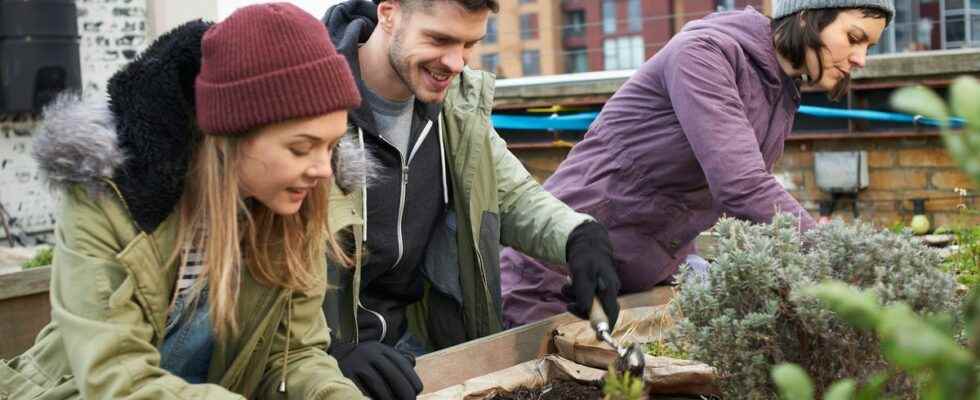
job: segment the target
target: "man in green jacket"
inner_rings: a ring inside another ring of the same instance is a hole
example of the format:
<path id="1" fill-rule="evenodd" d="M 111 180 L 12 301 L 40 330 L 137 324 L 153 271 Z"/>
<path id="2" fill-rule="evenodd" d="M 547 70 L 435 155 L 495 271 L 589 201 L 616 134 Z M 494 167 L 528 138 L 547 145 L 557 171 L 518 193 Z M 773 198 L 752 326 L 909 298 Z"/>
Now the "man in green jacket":
<path id="1" fill-rule="evenodd" d="M 373 398 L 413 398 L 423 387 L 405 358 L 499 332 L 502 328 L 499 259 L 500 244 L 512 246 L 540 258 L 569 265 L 572 281 L 567 294 L 571 312 L 586 317 L 596 297 L 613 324 L 618 313 L 617 294 L 620 285 L 612 264 L 611 246 L 604 228 L 587 215 L 575 212 L 539 186 L 492 128 L 489 117 L 493 104 L 494 76 L 465 68 L 474 45 L 486 35 L 488 15 L 499 7 L 496 0 L 350 0 L 329 9 L 323 19 L 339 52 L 347 58 L 364 100 L 350 115 L 349 132 L 379 164 L 365 190 L 337 194 L 330 202 L 331 227 L 348 239 L 357 264 L 355 269 L 330 268 L 332 289 L 324 306 L 335 342 L 329 352 L 338 359 L 342 372 Z"/>

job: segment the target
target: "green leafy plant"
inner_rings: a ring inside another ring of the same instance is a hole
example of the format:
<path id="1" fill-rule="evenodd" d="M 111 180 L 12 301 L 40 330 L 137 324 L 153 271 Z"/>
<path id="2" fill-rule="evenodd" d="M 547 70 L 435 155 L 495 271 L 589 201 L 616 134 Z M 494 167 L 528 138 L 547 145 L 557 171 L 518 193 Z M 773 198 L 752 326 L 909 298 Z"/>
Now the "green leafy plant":
<path id="1" fill-rule="evenodd" d="M 974 226 L 959 228 L 953 231 L 955 238 L 954 242 L 958 248 L 943 264 L 944 268 L 954 274 L 957 278 L 958 282 L 969 287 L 975 286 L 980 280 L 980 226 Z"/>
<path id="2" fill-rule="evenodd" d="M 811 377 L 817 395 L 827 394 L 831 384 L 842 378 L 853 377 L 857 383 L 874 379 L 875 372 L 889 369 L 884 354 L 878 350 L 878 338 L 871 332 L 851 326 L 811 296 L 802 295 L 801 290 L 830 279 L 845 281 L 870 290 L 887 304 L 904 302 L 918 314 L 948 312 L 959 307 L 954 278 L 939 268 L 942 259 L 938 252 L 915 240 L 908 234 L 897 235 L 865 223 L 852 224 L 836 221 L 816 227 L 801 237 L 795 217 L 778 214 L 770 224 L 756 224 L 725 218 L 716 225 L 718 256 L 705 276 L 686 269 L 678 275 L 680 290 L 673 302 L 671 315 L 679 316 L 670 343 L 682 343 L 692 358 L 717 368 L 720 378 L 718 384 L 725 398 L 763 399 L 777 397 L 770 370 L 774 365 L 784 362 L 796 363 Z M 903 374 L 892 374 L 882 383 L 889 393 L 910 392 L 915 383 Z"/>
<path id="3" fill-rule="evenodd" d="M 646 344 L 645 353 L 658 357 L 668 357 L 678 359 L 688 359 L 689 355 L 682 349 L 672 343 L 667 342 L 663 340 L 660 340 L 652 342 Z"/>
<path id="4" fill-rule="evenodd" d="M 879 338 L 880 348 L 891 370 L 878 372 L 860 385 L 853 379 L 845 379 L 834 384 L 823 399 L 881 399 L 885 392 L 884 382 L 900 370 L 914 377 L 918 384 L 914 396 L 928 400 L 980 399 L 980 288 L 976 284 L 980 229 L 967 225 L 956 229 L 956 242 L 961 248 L 945 266 L 957 273 L 958 281 L 971 284 L 972 288 L 966 302 L 962 338 L 956 338 L 955 316 L 948 313 L 936 314 L 924 317 L 916 314 L 908 304 L 897 302 L 881 305 L 876 294 L 868 290 L 861 290 L 841 282 L 827 282 L 802 291 L 817 298 L 852 325 L 873 332 Z M 950 110 L 965 119 L 964 130 L 956 132 L 947 123 L 941 127 L 947 148 L 962 168 L 975 182 L 980 183 L 980 82 L 970 76 L 956 79 L 950 89 L 950 103 L 948 107 L 934 92 L 921 86 L 901 89 L 892 99 L 893 105 L 897 108 L 947 122 Z M 807 400 L 814 386 L 798 366 L 783 364 L 772 370 L 772 376 L 784 399 Z M 969 214 L 964 204 L 961 209 Z"/>
<path id="5" fill-rule="evenodd" d="M 900 234 L 904 232 L 907 228 L 906 224 L 902 221 L 896 221 L 889 226 L 888 225 L 888 230 L 896 234 Z"/>
<path id="6" fill-rule="evenodd" d="M 948 105 L 933 91 L 923 86 L 906 87 L 898 90 L 892 98 L 892 105 L 897 109 L 935 119 L 942 122 L 948 122 L 951 114 L 961 117 L 965 120 L 963 130 L 956 130 L 948 123 L 943 123 L 941 127 L 946 146 L 951 155 L 960 165 L 963 170 L 976 182 L 980 182 L 980 81 L 970 76 L 958 77 L 950 86 L 949 93 L 950 100 Z"/>
<path id="7" fill-rule="evenodd" d="M 610 366 L 606 375 L 603 387 L 604 400 L 639 400 L 645 397 L 643 377 L 634 377 L 628 372 L 618 373 L 613 366 Z"/>
<path id="8" fill-rule="evenodd" d="M 949 104 L 945 103 L 934 91 L 923 86 L 916 86 L 899 89 L 892 98 L 892 105 L 900 110 L 921 115 L 941 121 L 941 131 L 948 151 L 961 167 L 975 182 L 980 183 L 980 81 L 973 77 L 963 76 L 954 80 L 949 90 Z M 980 266 L 980 229 L 971 223 L 977 216 L 976 211 L 968 209 L 964 200 L 960 205 L 961 222 L 954 231 L 959 251 L 952 256 L 945 266 L 957 275 L 959 282 L 973 287 L 980 279 Z M 962 129 L 953 129 L 952 124 L 948 123 L 951 114 L 961 117 L 964 121 Z M 956 189 L 965 200 L 966 189 Z"/>
<path id="9" fill-rule="evenodd" d="M 51 265 L 53 257 L 53 252 L 52 248 L 48 247 L 43 247 L 37 251 L 33 257 L 22 264 L 22 269 L 27 269 Z"/>
<path id="10" fill-rule="evenodd" d="M 980 348 L 978 342 L 980 331 L 980 291 L 974 290 L 967 303 L 966 325 L 968 348 L 962 347 L 953 336 L 950 315 L 936 315 L 925 319 L 912 311 L 908 305 L 900 302 L 882 307 L 872 291 L 858 289 L 839 281 L 830 281 L 804 290 L 806 295 L 818 298 L 828 307 L 854 326 L 873 331 L 880 341 L 880 348 L 890 365 L 913 376 L 916 380 L 918 397 L 929 400 L 980 399 Z M 813 399 L 814 385 L 805 371 L 795 364 L 781 364 L 772 370 L 772 377 L 783 399 L 804 400 Z M 879 399 L 885 396 L 884 383 L 895 372 L 880 372 L 861 386 L 853 379 L 838 380 L 826 393 L 824 400 Z"/>

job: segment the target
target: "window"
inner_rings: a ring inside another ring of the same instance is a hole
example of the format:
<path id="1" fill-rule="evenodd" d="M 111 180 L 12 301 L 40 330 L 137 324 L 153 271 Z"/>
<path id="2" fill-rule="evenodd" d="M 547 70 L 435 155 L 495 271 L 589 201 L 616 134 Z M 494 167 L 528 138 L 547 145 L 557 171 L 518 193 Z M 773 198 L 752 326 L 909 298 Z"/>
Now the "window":
<path id="1" fill-rule="evenodd" d="M 581 36 L 585 34 L 585 12 L 582 10 L 577 10 L 575 11 L 569 11 L 564 13 L 564 35 L 569 36 Z"/>
<path id="2" fill-rule="evenodd" d="M 488 17 L 486 36 L 482 42 L 490 44 L 497 42 L 498 38 L 497 20 L 496 17 Z"/>
<path id="3" fill-rule="evenodd" d="M 966 34 L 965 19 L 963 14 L 952 14 L 947 13 L 945 20 L 945 29 L 946 33 L 945 38 L 948 48 L 961 48 L 966 40 Z"/>
<path id="4" fill-rule="evenodd" d="M 538 50 L 524 50 L 522 53 L 522 68 L 524 76 L 533 76 L 540 75 L 540 54 Z"/>
<path id="5" fill-rule="evenodd" d="M 945 0 L 943 10 L 944 48 L 980 47 L 980 12 L 980 1 L 976 0 Z"/>
<path id="6" fill-rule="evenodd" d="M 643 17 L 641 1 L 639 0 L 629 0 L 628 5 L 628 24 L 630 32 L 641 32 L 642 30 Z"/>
<path id="7" fill-rule="evenodd" d="M 889 25 L 882 34 L 879 43 L 869 50 L 869 54 L 880 54 L 937 49 L 948 47 L 961 47 L 966 39 L 966 33 L 965 20 L 959 17 L 964 14 L 964 0 L 894 0 L 895 16 Z M 951 25 L 951 32 L 946 31 L 947 23 Z"/>
<path id="8" fill-rule="evenodd" d="M 644 45 L 643 40 L 641 36 L 629 36 L 606 39 L 603 44 L 604 58 L 604 66 L 606 70 L 617 70 L 637 68 L 645 62 Z"/>
<path id="9" fill-rule="evenodd" d="M 481 71 L 482 70 L 487 72 L 496 73 L 499 65 L 499 55 L 496 53 L 488 53 L 481 55 L 480 62 Z"/>
<path id="10" fill-rule="evenodd" d="M 892 49 L 887 49 L 889 52 L 902 51 L 913 46 L 916 36 L 917 23 L 914 19 L 913 3 L 918 2 L 914 0 L 895 0 L 894 3 L 896 13 L 889 27 L 892 30 L 886 34 L 893 34 L 894 38 L 891 40 L 894 45 Z M 882 36 L 886 36 L 884 32 Z"/>
<path id="11" fill-rule="evenodd" d="M 891 53 L 894 52 L 894 24 L 889 24 L 889 26 L 883 31 L 878 43 L 873 47 L 869 49 L 868 54 L 870 55 Z"/>
<path id="12" fill-rule="evenodd" d="M 734 0 L 716 0 L 716 11 L 728 11 L 736 9 L 735 2 Z"/>
<path id="13" fill-rule="evenodd" d="M 538 39 L 538 18 L 536 13 L 529 13 L 520 15 L 520 35 L 521 39 Z"/>
<path id="14" fill-rule="evenodd" d="M 980 47 L 980 8 L 978 8 L 973 11 L 971 22 L 971 47 Z M 977 5 L 980 6 L 980 4 Z"/>
<path id="15" fill-rule="evenodd" d="M 602 7 L 602 16 L 603 20 L 602 24 L 603 28 L 603 33 L 611 34 L 616 32 L 616 5 L 615 0 L 603 0 Z"/>
<path id="16" fill-rule="evenodd" d="M 565 60 L 565 73 L 573 73 L 588 72 L 588 57 L 587 50 L 583 48 L 578 48 L 576 49 L 571 49 L 566 53 Z"/>

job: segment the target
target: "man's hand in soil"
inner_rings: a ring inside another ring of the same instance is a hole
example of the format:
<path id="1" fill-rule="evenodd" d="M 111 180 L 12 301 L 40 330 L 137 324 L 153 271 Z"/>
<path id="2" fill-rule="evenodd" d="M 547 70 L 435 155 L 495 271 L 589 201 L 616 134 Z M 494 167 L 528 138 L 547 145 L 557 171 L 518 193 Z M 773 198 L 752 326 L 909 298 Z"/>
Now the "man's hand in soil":
<path id="1" fill-rule="evenodd" d="M 608 319 L 611 331 L 615 326 L 619 312 L 617 297 L 620 287 L 620 282 L 614 268 L 611 244 L 606 229 L 597 222 L 589 222 L 576 227 L 569 237 L 566 247 L 568 265 L 572 278 L 571 284 L 563 289 L 564 294 L 572 300 L 568 307 L 568 311 L 584 319 L 588 319 L 594 297 L 598 299 Z"/>
<path id="2" fill-rule="evenodd" d="M 403 353 L 391 347 L 376 341 L 370 341 L 355 344 L 351 343 L 338 345 L 331 349 L 331 353 L 338 361 L 340 369 L 344 376 L 352 380 L 364 394 L 373 399 L 415 399 L 417 394 L 421 393 L 423 386 L 421 381 L 414 369 L 415 360 L 411 355 Z"/>

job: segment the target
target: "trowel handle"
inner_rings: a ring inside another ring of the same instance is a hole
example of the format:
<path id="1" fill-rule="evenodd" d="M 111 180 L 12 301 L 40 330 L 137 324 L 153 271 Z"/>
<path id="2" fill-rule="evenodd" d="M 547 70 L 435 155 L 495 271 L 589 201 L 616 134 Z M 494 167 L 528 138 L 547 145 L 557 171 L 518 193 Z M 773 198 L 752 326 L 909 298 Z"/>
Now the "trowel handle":
<path id="1" fill-rule="evenodd" d="M 604 311 L 602 306 L 598 299 L 599 298 L 593 298 L 589 319 L 592 326 L 601 337 L 600 331 L 604 331 L 609 332 L 609 328 L 608 318 Z"/>

